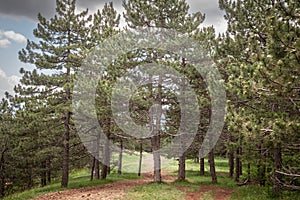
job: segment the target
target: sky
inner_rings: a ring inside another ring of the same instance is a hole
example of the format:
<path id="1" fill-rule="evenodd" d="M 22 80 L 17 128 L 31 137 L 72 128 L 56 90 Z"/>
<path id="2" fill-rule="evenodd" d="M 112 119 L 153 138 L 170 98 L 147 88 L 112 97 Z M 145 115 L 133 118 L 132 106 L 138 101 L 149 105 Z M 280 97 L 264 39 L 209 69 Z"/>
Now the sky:
<path id="1" fill-rule="evenodd" d="M 37 25 L 37 14 L 40 13 L 48 19 L 55 15 L 56 0 L 0 0 L 0 99 L 4 97 L 5 90 L 13 94 L 13 87 L 18 83 L 21 76 L 19 72 L 20 68 L 22 67 L 26 69 L 32 69 L 33 67 L 19 61 L 18 57 L 18 53 L 21 49 L 26 47 L 27 39 L 34 40 L 33 33 L 32 35 L 33 30 Z M 223 17 L 224 13 L 219 9 L 218 0 L 187 0 L 187 2 L 190 6 L 190 13 L 198 12 L 199 11 L 207 16 L 202 26 L 208 26 L 213 25 L 217 32 L 224 32 L 226 29 L 226 22 Z M 88 8 L 91 14 L 97 10 L 102 8 L 105 2 L 109 2 L 104 0 L 76 0 L 78 10 L 82 10 Z M 122 2 L 121 0 L 112 0 L 116 9 L 121 14 L 123 13 Z"/>

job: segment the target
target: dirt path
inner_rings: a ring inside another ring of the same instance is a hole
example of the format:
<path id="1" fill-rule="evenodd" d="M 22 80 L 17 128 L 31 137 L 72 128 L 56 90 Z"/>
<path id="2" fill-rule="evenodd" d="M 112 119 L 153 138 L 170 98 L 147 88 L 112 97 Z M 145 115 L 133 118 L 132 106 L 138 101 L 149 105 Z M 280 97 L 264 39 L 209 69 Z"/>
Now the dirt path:
<path id="1" fill-rule="evenodd" d="M 50 193 L 36 198 L 33 200 L 112 200 L 125 195 L 126 191 L 131 188 L 144 184 L 149 183 L 153 180 L 153 174 L 149 173 L 145 173 L 143 179 L 133 180 L 123 180 L 108 184 L 90 187 L 76 189 L 72 189 L 58 192 Z M 187 187 L 177 187 L 186 193 L 186 200 L 199 200 L 202 195 L 206 192 L 213 190 L 214 192 L 214 200 L 227 200 L 232 192 L 234 191 L 229 189 L 212 186 L 201 186 L 201 189 L 195 192 L 189 192 Z M 166 182 L 171 182 L 175 181 L 176 177 L 168 175 L 167 171 L 162 171 L 162 179 Z"/>
<path id="2" fill-rule="evenodd" d="M 126 180 L 118 181 L 113 183 L 102 185 L 90 187 L 76 189 L 72 189 L 58 192 L 50 193 L 36 198 L 33 200 L 112 200 L 119 197 L 123 196 L 126 192 L 126 190 L 136 186 L 144 184 L 149 183 L 153 180 L 153 175 L 149 173 L 145 173 L 147 174 L 143 174 L 144 178 L 135 180 Z M 176 178 L 167 174 L 167 172 L 162 171 L 162 177 L 165 182 L 173 182 Z"/>

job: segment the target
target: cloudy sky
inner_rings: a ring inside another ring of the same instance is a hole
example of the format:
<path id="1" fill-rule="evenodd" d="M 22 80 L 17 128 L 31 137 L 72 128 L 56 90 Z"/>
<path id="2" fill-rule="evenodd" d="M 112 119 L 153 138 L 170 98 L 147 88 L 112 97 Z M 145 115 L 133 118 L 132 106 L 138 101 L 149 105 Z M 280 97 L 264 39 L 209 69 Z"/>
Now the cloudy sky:
<path id="1" fill-rule="evenodd" d="M 25 48 L 27 39 L 34 39 L 32 32 L 37 23 L 37 14 L 39 13 L 48 18 L 52 17 L 55 11 L 55 0 L 0 0 L 0 76 L 0 98 L 2 98 L 5 91 L 11 92 L 14 85 L 17 84 L 20 76 L 19 69 L 22 67 L 30 69 L 30 66 L 28 66 L 18 60 L 18 52 L 23 48 Z M 214 25 L 217 32 L 223 32 L 226 28 L 226 23 L 223 18 L 223 14 L 219 9 L 218 4 L 218 0 L 186 0 L 190 6 L 190 11 L 191 13 L 199 11 L 206 14 L 206 19 L 203 26 Z M 91 13 L 103 7 L 105 0 L 77 0 L 77 6 L 79 10 L 89 8 Z M 121 13 L 123 12 L 121 0 L 113 0 L 115 8 Z"/>

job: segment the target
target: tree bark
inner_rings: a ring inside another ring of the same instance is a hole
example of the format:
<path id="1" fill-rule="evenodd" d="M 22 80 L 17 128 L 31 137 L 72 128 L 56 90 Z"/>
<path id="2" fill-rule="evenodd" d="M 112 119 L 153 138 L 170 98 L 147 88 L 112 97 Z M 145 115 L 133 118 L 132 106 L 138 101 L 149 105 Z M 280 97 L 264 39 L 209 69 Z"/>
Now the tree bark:
<path id="1" fill-rule="evenodd" d="M 234 174 L 234 153 L 231 151 L 228 155 L 229 170 L 229 177 L 232 178 Z"/>
<path id="2" fill-rule="evenodd" d="M 91 164 L 91 168 L 90 177 L 90 181 L 93 181 L 95 166 L 95 159 L 96 161 L 95 157 L 92 157 L 91 161 L 92 159 Z"/>
<path id="3" fill-rule="evenodd" d="M 47 167 L 47 181 L 49 185 L 51 182 L 51 162 L 49 158 L 46 163 Z"/>
<path id="4" fill-rule="evenodd" d="M 110 158 L 109 160 L 110 155 L 108 154 L 110 154 L 109 149 L 109 138 L 108 138 L 105 143 L 104 148 L 104 163 L 102 165 L 101 175 L 101 179 L 106 179 L 106 178 L 108 174 L 109 166 L 108 166 L 110 162 Z"/>
<path id="5" fill-rule="evenodd" d="M 263 164 L 264 160 L 265 155 L 264 157 L 262 147 L 260 144 L 258 147 L 260 155 L 261 155 L 261 157 L 258 161 L 257 169 L 258 171 L 258 180 L 261 186 L 265 186 L 265 177 L 266 167 L 264 163 Z"/>
<path id="6" fill-rule="evenodd" d="M 241 170 L 240 166 L 239 147 L 236 149 L 236 156 L 235 165 L 236 163 L 235 172 L 235 181 L 238 182 L 240 177 L 240 168 Z"/>
<path id="7" fill-rule="evenodd" d="M 120 149 L 118 163 L 118 174 L 122 174 L 122 161 L 123 147 L 123 142 L 121 139 L 120 144 Z"/>
<path id="8" fill-rule="evenodd" d="M 281 147 L 279 144 L 274 150 L 274 165 L 275 171 L 280 171 L 282 168 L 282 154 Z M 282 174 L 278 173 L 275 172 L 274 174 L 275 180 L 274 178 L 272 189 L 274 194 L 280 194 L 281 190 L 280 182 L 282 182 Z"/>
<path id="9" fill-rule="evenodd" d="M 4 155 L 7 150 L 7 145 L 8 139 L 5 139 L 2 145 L 2 148 L 0 158 L 0 198 L 4 197 L 5 195 L 5 177 L 4 173 L 5 169 L 4 165 L 5 163 Z"/>
<path id="10" fill-rule="evenodd" d="M 138 172 L 138 176 L 141 176 L 142 160 L 143 146 L 141 142 L 140 145 L 140 150 L 139 165 Z"/>
<path id="11" fill-rule="evenodd" d="M 179 163 L 178 176 L 178 180 L 185 180 L 186 175 L 185 174 L 185 153 L 183 153 L 183 155 L 179 157 Z"/>
<path id="12" fill-rule="evenodd" d="M 205 171 L 205 160 L 206 159 L 202 158 L 200 160 L 200 175 L 204 175 Z"/>
<path id="13" fill-rule="evenodd" d="M 215 184 L 217 183 L 217 177 L 215 169 L 214 155 L 213 148 L 209 154 L 209 160 L 208 160 L 210 168 L 210 172 L 212 179 L 212 183 Z"/>
<path id="14" fill-rule="evenodd" d="M 251 177 L 251 165 L 249 162 L 247 165 L 247 177 L 249 181 Z"/>
<path id="15" fill-rule="evenodd" d="M 151 138 L 151 143 L 153 156 L 154 164 L 154 182 L 161 182 L 161 159 L 159 150 L 160 146 L 160 138 L 161 124 L 162 104 L 162 79 L 161 75 L 159 75 L 158 86 L 158 96 L 155 102 L 159 105 L 153 109 L 152 110 L 151 120 L 153 135 Z M 153 99 L 153 94 L 152 87 L 151 88 L 151 96 Z M 156 120 L 155 121 L 155 125 L 153 119 L 155 113 Z"/>
<path id="16" fill-rule="evenodd" d="M 43 187 L 47 185 L 47 168 L 46 161 L 42 161 L 41 164 L 41 187 Z"/>

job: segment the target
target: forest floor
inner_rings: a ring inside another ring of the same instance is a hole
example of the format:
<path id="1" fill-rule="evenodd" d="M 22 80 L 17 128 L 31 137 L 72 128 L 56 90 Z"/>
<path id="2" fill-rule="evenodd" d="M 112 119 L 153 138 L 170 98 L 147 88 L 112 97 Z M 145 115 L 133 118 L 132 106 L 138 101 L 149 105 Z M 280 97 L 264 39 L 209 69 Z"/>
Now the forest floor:
<path id="1" fill-rule="evenodd" d="M 153 174 L 149 173 L 144 173 L 143 178 L 135 180 L 124 180 L 111 183 L 103 185 L 96 186 L 77 189 L 74 189 L 56 192 L 43 195 L 36 198 L 33 200 L 110 200 L 119 199 L 126 195 L 126 192 L 132 188 L 149 183 L 153 182 Z M 202 186 L 199 190 L 191 192 L 188 187 L 178 186 L 173 186 L 182 191 L 186 194 L 185 197 L 186 200 L 192 200 L 196 199 L 199 200 L 206 192 L 212 191 L 214 195 L 214 200 L 227 200 L 234 191 L 233 189 L 224 188 L 213 186 Z M 174 182 L 177 177 L 169 175 L 167 171 L 162 171 L 162 178 L 164 182 L 169 183 Z"/>

